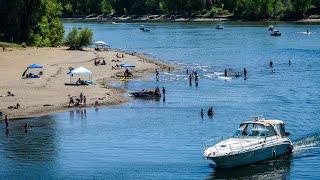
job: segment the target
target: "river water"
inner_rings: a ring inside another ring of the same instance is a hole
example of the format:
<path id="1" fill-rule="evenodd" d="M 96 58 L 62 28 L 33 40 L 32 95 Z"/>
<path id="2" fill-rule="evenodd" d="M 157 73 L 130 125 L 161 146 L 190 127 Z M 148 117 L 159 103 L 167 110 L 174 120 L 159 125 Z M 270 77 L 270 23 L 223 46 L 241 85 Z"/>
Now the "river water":
<path id="1" fill-rule="evenodd" d="M 153 77 L 146 81 L 137 80 L 125 84 L 117 83 L 113 85 L 133 90 L 165 86 L 167 99 L 158 101 L 133 100 L 127 104 L 106 108 L 83 109 L 13 122 L 9 131 L 5 131 L 2 124 L 0 138 L 0 177 L 11 179 L 23 176 L 34 178 L 45 177 L 56 178 L 157 179 L 254 178 L 267 178 L 314 179 L 319 178 L 320 142 L 320 125 L 319 121 L 320 109 L 319 99 L 320 77 L 320 26 L 309 24 L 276 24 L 283 35 L 279 37 L 271 37 L 266 24 L 248 23 L 224 23 L 225 30 L 216 30 L 213 23 L 156 23 L 144 24 L 152 30 L 147 33 L 139 31 L 140 23 L 122 23 L 118 24 L 102 23 L 84 23 L 64 22 L 67 31 L 74 27 L 90 27 L 94 33 L 94 40 L 102 40 L 108 42 L 112 47 L 146 54 L 182 67 L 184 71 L 160 73 L 160 82 L 156 82 Z M 213 169 L 208 165 L 212 162 L 203 159 L 202 155 L 205 142 L 211 139 L 231 136 L 240 123 L 256 115 L 263 115 L 267 118 L 276 118 L 285 120 L 286 128 L 291 134 L 290 138 L 294 143 L 294 152 L 292 156 L 227 171 Z M 219 75 L 227 68 L 231 68 L 235 71 L 241 71 L 245 67 L 249 73 L 247 79 L 241 78 L 224 79 Z M 190 86 L 185 72 L 186 68 L 196 70 L 200 76 L 199 84 Z M 206 116 L 201 120 L 200 111 L 201 107 L 206 111 L 211 105 L 215 112 L 212 120 Z M 31 127 L 26 133 L 21 127 L 27 121 Z M 275 65 L 272 70 L 267 66 L 271 59 Z M 307 29 L 313 33 L 309 35 L 302 34 Z"/>

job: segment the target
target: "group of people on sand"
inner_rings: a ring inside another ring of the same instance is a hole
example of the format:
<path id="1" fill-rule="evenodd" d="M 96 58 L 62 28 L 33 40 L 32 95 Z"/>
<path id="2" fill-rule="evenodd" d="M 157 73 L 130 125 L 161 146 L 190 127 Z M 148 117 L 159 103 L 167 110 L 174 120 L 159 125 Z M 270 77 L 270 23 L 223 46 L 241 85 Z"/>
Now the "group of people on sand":
<path id="1" fill-rule="evenodd" d="M 190 74 L 188 69 L 187 68 L 186 73 L 188 75 L 190 76 L 188 76 L 189 82 L 189 86 L 192 86 L 192 80 L 194 76 L 194 80 L 197 87 L 198 85 L 199 76 L 197 72 L 198 71 L 193 70 Z"/>
<path id="2" fill-rule="evenodd" d="M 76 82 L 77 85 L 87 85 L 86 81 L 85 80 L 81 80 L 81 78 L 79 78 Z"/>
<path id="3" fill-rule="evenodd" d="M 116 56 L 118 58 L 124 58 L 124 54 L 121 54 L 117 53 Z"/>
<path id="4" fill-rule="evenodd" d="M 84 96 L 82 92 L 81 92 L 79 96 L 80 97 L 75 97 L 75 101 L 74 98 L 74 97 L 69 94 L 68 96 L 69 98 L 69 103 L 68 107 L 75 106 L 85 105 L 84 106 L 86 105 L 86 96 Z"/>
<path id="5" fill-rule="evenodd" d="M 212 106 L 208 108 L 207 114 L 209 118 L 213 118 L 212 117 L 214 113 L 213 108 Z M 201 109 L 200 113 L 202 120 L 204 116 L 204 111 L 205 110 Z"/>
<path id="6" fill-rule="evenodd" d="M 44 73 L 41 71 L 40 70 L 39 74 L 37 74 L 31 73 L 31 72 L 26 74 L 25 77 L 26 78 L 40 78 L 40 76 Z"/>
<path id="7" fill-rule="evenodd" d="M 104 58 L 101 60 L 99 59 L 95 59 L 94 61 L 94 65 L 97 66 L 102 65 L 106 65 L 106 62 Z"/>
<path id="8" fill-rule="evenodd" d="M 131 71 L 130 72 L 128 68 L 126 68 L 124 72 L 124 78 L 132 77 L 133 75 Z"/>

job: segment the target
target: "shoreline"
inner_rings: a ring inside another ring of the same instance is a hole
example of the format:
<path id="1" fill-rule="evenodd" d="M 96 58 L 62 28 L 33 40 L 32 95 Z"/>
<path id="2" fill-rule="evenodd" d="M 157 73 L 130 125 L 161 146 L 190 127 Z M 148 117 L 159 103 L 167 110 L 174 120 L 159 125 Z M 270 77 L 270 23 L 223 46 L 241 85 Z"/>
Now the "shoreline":
<path id="1" fill-rule="evenodd" d="M 79 108 L 90 108 L 94 107 L 119 105 L 129 102 L 129 98 L 125 96 L 127 90 L 113 87 L 113 83 L 120 80 L 116 75 L 122 75 L 125 69 L 113 70 L 111 67 L 117 64 L 129 63 L 137 66 L 132 71 L 133 75 L 133 79 L 144 79 L 153 74 L 156 68 L 162 71 L 167 71 L 169 67 L 173 72 L 176 67 L 172 64 L 167 63 L 139 53 L 113 49 L 106 51 L 96 51 L 92 48 L 87 48 L 83 51 L 73 51 L 69 50 L 65 47 L 53 48 L 43 48 L 29 47 L 25 49 L 10 48 L 4 52 L 0 50 L 0 102 L 0 111 L 3 115 L 7 114 L 9 119 L 13 120 L 37 117 Z M 70 67 L 80 67 L 80 65 L 92 71 L 94 84 L 87 86 L 64 86 L 71 80 L 67 73 Z M 43 70 L 44 74 L 41 78 L 27 79 L 21 78 L 21 75 L 29 64 L 34 63 L 40 64 L 44 66 Z M 69 100 L 68 94 L 78 97 L 81 92 L 87 97 L 87 101 L 86 106 L 68 107 Z M 106 65 L 95 66 L 94 63 L 95 58 L 105 58 Z M 8 106 L 15 106 L 18 102 L 20 106 L 18 109 L 9 109 Z M 124 58 L 117 58 L 116 53 L 124 54 Z M 9 91 L 16 96 L 10 97 L 5 94 Z M 120 62 L 112 62 L 117 59 Z"/>
<path id="2" fill-rule="evenodd" d="M 157 23 L 164 22 L 220 22 L 224 21 L 231 22 L 247 22 L 274 23 L 280 22 L 297 23 L 320 23 L 320 16 L 315 15 L 311 15 L 310 17 L 302 19 L 296 20 L 255 20 L 239 19 L 234 17 L 230 15 L 219 16 L 213 17 L 200 16 L 192 17 L 188 17 L 180 15 L 145 15 L 141 16 L 131 15 L 124 15 L 120 16 L 111 16 L 101 17 L 103 16 L 88 17 L 80 18 L 82 17 L 75 18 L 77 17 L 67 18 L 61 18 L 61 20 L 66 21 L 73 21 L 96 22 L 112 22 L 119 23 L 152 22 L 159 22 Z"/>

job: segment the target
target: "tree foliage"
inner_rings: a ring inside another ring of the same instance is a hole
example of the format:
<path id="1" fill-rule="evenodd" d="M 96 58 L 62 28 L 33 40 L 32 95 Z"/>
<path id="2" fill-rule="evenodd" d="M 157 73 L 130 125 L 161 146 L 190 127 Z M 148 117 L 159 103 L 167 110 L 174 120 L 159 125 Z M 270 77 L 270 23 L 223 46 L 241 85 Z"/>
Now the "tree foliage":
<path id="1" fill-rule="evenodd" d="M 80 31 L 76 28 L 73 28 L 68 34 L 66 38 L 66 45 L 68 45 L 69 46 L 71 50 L 80 50 L 84 47 L 89 45 L 92 44 L 93 37 L 93 33 L 90 29 L 86 28 Z"/>
<path id="2" fill-rule="evenodd" d="M 264 19 L 299 19 L 305 17 L 309 12 L 316 13 L 320 13 L 320 0 L 76 0 L 60 0 L 64 7 L 63 14 L 64 17 L 83 17 L 94 14 L 95 15 L 107 14 L 130 15 L 164 14 L 175 14 L 191 16 L 197 14 L 209 13 L 211 15 L 215 15 L 224 14 L 228 11 L 234 14 L 238 18 L 242 18 L 255 20 Z"/>
<path id="3" fill-rule="evenodd" d="M 59 18 L 62 13 L 62 5 L 55 0 L 0 0 L 0 41 L 15 42 L 20 43 L 25 42 L 29 45 L 42 46 L 56 46 L 60 44 L 63 39 L 63 32 L 64 34 L 63 26 Z"/>

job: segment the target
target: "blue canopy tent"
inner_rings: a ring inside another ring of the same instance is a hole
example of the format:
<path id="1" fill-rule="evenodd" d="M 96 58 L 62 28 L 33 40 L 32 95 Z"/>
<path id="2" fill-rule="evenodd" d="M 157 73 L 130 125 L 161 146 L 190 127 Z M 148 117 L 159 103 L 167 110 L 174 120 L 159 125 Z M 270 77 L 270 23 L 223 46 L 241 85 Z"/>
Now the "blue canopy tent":
<path id="1" fill-rule="evenodd" d="M 43 66 L 39 64 L 31 64 L 27 67 L 30 68 L 43 68 Z"/>
<path id="2" fill-rule="evenodd" d="M 24 77 L 29 69 L 39 69 L 43 68 L 43 66 L 39 64 L 31 64 L 29 65 L 28 65 L 27 69 L 23 72 L 22 77 Z"/>
<path id="3" fill-rule="evenodd" d="M 125 68 L 134 68 L 135 66 L 131 64 L 126 63 L 124 64 L 120 64 L 120 67 Z"/>

